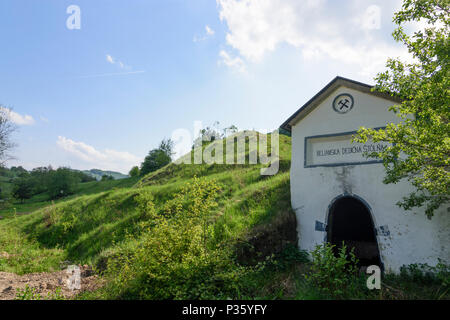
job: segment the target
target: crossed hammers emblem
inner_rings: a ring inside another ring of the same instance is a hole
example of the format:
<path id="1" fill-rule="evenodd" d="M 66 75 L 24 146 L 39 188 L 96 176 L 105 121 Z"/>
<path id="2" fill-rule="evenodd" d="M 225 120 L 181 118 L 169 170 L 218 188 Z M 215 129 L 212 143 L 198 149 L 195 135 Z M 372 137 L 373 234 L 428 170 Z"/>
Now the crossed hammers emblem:
<path id="1" fill-rule="evenodd" d="M 349 108 L 350 106 L 346 104 L 350 103 L 351 102 L 347 99 L 342 99 L 344 100 L 340 100 L 338 104 L 340 106 L 340 110 L 342 110 L 345 106 L 345 108 Z"/>

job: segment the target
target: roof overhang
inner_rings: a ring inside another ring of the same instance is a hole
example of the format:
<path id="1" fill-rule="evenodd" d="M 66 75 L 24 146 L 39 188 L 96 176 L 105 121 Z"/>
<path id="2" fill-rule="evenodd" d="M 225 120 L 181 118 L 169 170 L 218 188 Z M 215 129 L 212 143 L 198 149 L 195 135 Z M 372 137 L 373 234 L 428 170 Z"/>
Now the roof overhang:
<path id="1" fill-rule="evenodd" d="M 338 88 L 342 86 L 363 92 L 368 94 L 377 96 L 400 104 L 402 100 L 398 98 L 385 93 L 378 92 L 370 90 L 374 87 L 373 86 L 363 83 L 349 79 L 337 76 L 322 89 L 299 109 L 279 127 L 290 132 L 293 125 L 297 123 L 305 117 Z"/>

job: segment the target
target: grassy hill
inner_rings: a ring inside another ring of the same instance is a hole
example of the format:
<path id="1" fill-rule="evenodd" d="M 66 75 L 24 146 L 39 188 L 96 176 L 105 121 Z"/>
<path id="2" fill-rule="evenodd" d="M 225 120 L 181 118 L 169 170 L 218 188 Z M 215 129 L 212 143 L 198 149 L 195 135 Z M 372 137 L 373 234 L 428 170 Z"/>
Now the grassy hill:
<path id="1" fill-rule="evenodd" d="M 15 272 L 19 274 L 55 270 L 59 268 L 60 261 L 67 260 L 83 264 L 102 265 L 121 248 L 137 244 L 142 233 L 139 224 L 148 220 L 143 214 L 136 199 L 141 192 L 150 192 L 156 210 L 163 210 L 164 206 L 179 193 L 186 184 L 190 183 L 197 177 L 201 177 L 207 181 L 215 181 L 220 188 L 216 200 L 217 206 L 209 213 L 221 242 L 239 239 L 244 242 L 248 239 L 255 239 L 259 237 L 267 243 L 274 243 L 263 250 L 270 251 L 280 251 L 289 243 L 296 243 L 295 218 L 290 208 L 289 185 L 290 138 L 281 135 L 280 145 L 281 167 L 279 174 L 272 177 L 261 176 L 259 171 L 262 165 L 199 165 L 171 164 L 145 177 L 133 187 L 126 184 L 130 179 L 102 182 L 84 183 L 76 196 L 47 206 L 30 214 L 0 221 L 0 244 L 4 251 L 8 252 L 11 258 L 7 260 L 0 258 L 0 270 Z M 44 204 L 37 199 L 32 199 L 24 205 Z M 272 223 L 277 215 L 281 217 L 278 222 Z M 240 252 L 246 252 L 246 248 L 242 247 Z M 106 192 L 106 183 L 110 184 Z"/>
<path id="2" fill-rule="evenodd" d="M 54 203 L 40 203 L 41 207 L 26 215 L 9 217 L 0 221 L 0 250 L 8 253 L 7 257 L 0 255 L 0 271 L 12 272 L 20 274 L 59 270 L 63 261 L 94 266 L 95 270 L 105 278 L 106 286 L 92 293 L 86 293 L 79 298 L 100 299 L 181 299 L 328 298 L 313 287 L 307 285 L 302 276 L 308 266 L 305 253 L 296 249 L 297 238 L 296 219 L 290 204 L 289 176 L 291 141 L 289 137 L 280 134 L 280 171 L 274 176 L 260 176 L 261 165 L 207 165 L 171 164 L 146 176 L 139 181 L 130 179 L 83 184 L 76 196 Z M 357 298 L 377 298 L 378 296 L 360 288 Z M 39 199 L 31 199 L 29 205 L 39 203 Z"/>

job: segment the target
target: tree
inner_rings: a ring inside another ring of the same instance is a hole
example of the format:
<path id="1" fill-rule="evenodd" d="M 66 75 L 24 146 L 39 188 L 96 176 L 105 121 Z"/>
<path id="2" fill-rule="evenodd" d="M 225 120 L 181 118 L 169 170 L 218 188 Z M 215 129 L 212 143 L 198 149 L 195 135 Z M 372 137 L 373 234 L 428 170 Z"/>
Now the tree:
<path id="1" fill-rule="evenodd" d="M 0 166 L 4 166 L 5 162 L 12 159 L 9 152 L 17 145 L 11 141 L 11 134 L 18 128 L 10 121 L 10 116 L 11 110 L 0 105 Z"/>
<path id="2" fill-rule="evenodd" d="M 230 125 L 228 128 L 220 129 L 220 121 L 215 121 L 212 125 L 200 130 L 199 132 L 199 136 L 195 139 L 193 143 L 192 148 L 193 149 L 197 146 L 203 145 L 203 141 L 207 144 L 216 140 L 222 139 L 239 131 L 236 125 Z"/>
<path id="3" fill-rule="evenodd" d="M 233 134 L 237 132 L 238 132 L 238 130 L 237 126 L 234 125 L 230 125 L 230 126 L 226 128 L 222 131 L 224 131 L 223 137 L 227 137 L 228 135 Z"/>
<path id="4" fill-rule="evenodd" d="M 33 195 L 34 184 L 31 178 L 19 178 L 14 180 L 12 193 L 13 197 L 19 200 L 23 201 L 32 197 Z"/>
<path id="5" fill-rule="evenodd" d="M 34 168 L 30 173 L 31 178 L 33 182 L 34 195 L 35 194 L 37 194 L 42 193 L 47 191 L 50 183 L 50 180 L 52 172 L 53 171 L 51 167 L 37 167 L 39 168 Z"/>
<path id="6" fill-rule="evenodd" d="M 48 191 L 49 195 L 51 199 L 55 199 L 67 196 L 74 193 L 76 189 L 77 184 L 80 182 L 79 179 L 73 171 L 68 168 L 61 167 L 54 171 L 51 175 Z"/>
<path id="7" fill-rule="evenodd" d="M 398 27 L 393 33 L 395 40 L 404 44 L 416 60 L 412 63 L 403 62 L 398 59 L 389 59 L 387 63 L 388 70 L 377 75 L 375 90 L 400 97 L 403 102 L 390 108 L 399 118 L 399 124 L 388 124 L 385 129 L 377 130 L 361 128 L 354 140 L 363 143 L 369 139 L 391 143 L 392 145 L 383 151 L 369 154 L 369 156 L 382 159 L 386 172 L 384 183 L 396 183 L 405 178 L 415 187 L 414 191 L 397 203 L 406 210 L 416 207 L 426 206 L 426 216 L 431 219 L 436 209 L 449 202 L 450 178 L 450 142 L 449 131 L 450 102 L 449 57 L 450 48 L 449 39 L 449 21 L 450 5 L 448 0 L 405 0 L 401 10 L 395 14 L 394 21 Z M 412 35 L 407 35 L 404 31 L 404 24 L 413 21 L 417 22 L 421 19 L 429 23 L 425 30 L 416 32 Z"/>
<path id="8" fill-rule="evenodd" d="M 21 166 L 17 167 L 13 167 L 10 169 L 12 173 L 13 171 L 14 176 L 22 178 L 27 177 L 29 177 L 29 172 Z"/>
<path id="9" fill-rule="evenodd" d="M 174 142 L 170 139 L 163 139 L 160 143 L 158 149 L 162 151 L 168 156 L 171 158 L 172 158 L 173 154 Z"/>
<path id="10" fill-rule="evenodd" d="M 129 172 L 130 177 L 134 177 L 139 176 L 140 173 L 139 168 L 138 166 L 134 166 Z"/>
<path id="11" fill-rule="evenodd" d="M 224 134 L 220 133 L 220 127 L 219 129 L 220 123 L 217 121 L 215 121 L 212 126 L 208 126 L 205 128 L 200 130 L 199 134 L 200 134 L 199 138 L 197 138 L 202 140 L 200 141 L 213 141 L 221 139 L 224 137 Z"/>
<path id="12" fill-rule="evenodd" d="M 76 170 L 72 170 L 73 173 L 81 183 L 96 181 L 97 181 L 96 178 L 81 171 Z"/>
<path id="13" fill-rule="evenodd" d="M 114 180 L 114 177 L 110 175 L 104 175 L 101 177 L 101 181 L 109 181 Z"/>
<path id="14" fill-rule="evenodd" d="M 170 163 L 172 161 L 173 149 L 173 141 L 170 139 L 163 139 L 160 144 L 158 148 L 151 150 L 144 160 L 145 161 L 141 164 L 140 173 L 142 176 L 159 169 Z"/>

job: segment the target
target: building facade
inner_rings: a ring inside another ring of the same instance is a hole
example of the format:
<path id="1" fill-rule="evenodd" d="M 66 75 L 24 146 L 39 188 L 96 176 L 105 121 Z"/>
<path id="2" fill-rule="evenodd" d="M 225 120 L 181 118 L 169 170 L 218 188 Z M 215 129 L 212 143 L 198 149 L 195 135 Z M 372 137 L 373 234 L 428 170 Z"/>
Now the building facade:
<path id="1" fill-rule="evenodd" d="M 365 144 L 351 143 L 352 135 L 362 126 L 369 128 L 383 128 L 388 123 L 397 122 L 398 118 L 388 108 L 399 101 L 387 95 L 371 92 L 371 86 L 341 77 L 337 77 L 324 88 L 287 120 L 281 127 L 291 132 L 292 140 L 291 180 L 291 202 L 297 217 L 297 230 L 299 234 L 299 248 L 311 251 L 318 244 L 328 241 L 339 246 L 343 241 L 349 246 L 354 248 L 363 265 L 379 264 L 385 271 L 397 273 L 402 265 L 417 263 L 427 263 L 434 266 L 441 258 L 445 263 L 450 263 L 450 220 L 446 208 L 441 208 L 430 221 L 421 207 L 406 211 L 395 204 L 414 189 L 406 180 L 396 184 L 382 184 L 385 173 L 383 165 L 378 161 L 366 157 L 364 153 L 384 149 L 387 144 L 369 142 Z"/>

